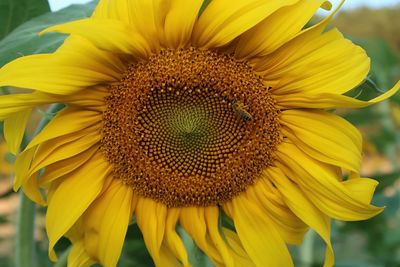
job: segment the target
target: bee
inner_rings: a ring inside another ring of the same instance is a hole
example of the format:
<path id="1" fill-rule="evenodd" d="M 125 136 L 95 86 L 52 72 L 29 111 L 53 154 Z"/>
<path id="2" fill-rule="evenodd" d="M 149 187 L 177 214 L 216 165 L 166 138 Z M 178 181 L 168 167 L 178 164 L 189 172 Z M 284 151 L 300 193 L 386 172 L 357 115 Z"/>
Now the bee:
<path id="1" fill-rule="evenodd" d="M 233 110 L 243 121 L 248 122 L 252 120 L 253 118 L 251 114 L 246 110 L 247 108 L 247 106 L 242 102 L 237 100 L 233 100 L 235 101 L 232 101 L 231 106 Z"/>

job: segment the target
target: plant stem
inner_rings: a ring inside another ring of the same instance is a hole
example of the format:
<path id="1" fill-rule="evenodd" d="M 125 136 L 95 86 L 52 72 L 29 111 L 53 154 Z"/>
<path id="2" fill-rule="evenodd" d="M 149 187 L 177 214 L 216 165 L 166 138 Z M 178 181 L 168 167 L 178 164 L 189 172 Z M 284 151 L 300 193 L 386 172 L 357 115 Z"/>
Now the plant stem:
<path id="1" fill-rule="evenodd" d="M 36 206 L 21 190 L 19 194 L 20 194 L 20 202 L 17 216 L 17 220 L 16 245 L 16 267 L 36 267 L 37 265 L 35 242 L 34 234 L 35 222 L 35 214 Z M 44 116 L 36 130 L 34 134 L 36 136 L 47 124 L 50 120 L 49 116 Z M 47 112 L 51 113 L 56 113 L 65 106 L 59 104 L 51 105 Z M 22 144 L 22 148 L 26 147 L 29 142 L 27 137 Z"/>
<path id="2" fill-rule="evenodd" d="M 17 219 L 16 256 L 16 267 L 25 267 L 27 266 L 36 267 L 36 257 L 35 250 L 34 231 L 35 209 L 35 204 L 29 199 L 26 196 L 21 190 L 20 193 L 20 201 Z"/>
<path id="3" fill-rule="evenodd" d="M 65 267 L 67 266 L 67 262 L 68 256 L 72 248 L 73 247 L 70 247 L 64 251 L 61 255 L 58 260 L 54 265 L 53 267 Z"/>
<path id="4" fill-rule="evenodd" d="M 303 243 L 300 248 L 300 262 L 301 260 L 300 266 L 305 267 L 310 267 L 313 265 L 314 251 L 314 245 L 315 233 L 311 228 L 305 236 Z"/>

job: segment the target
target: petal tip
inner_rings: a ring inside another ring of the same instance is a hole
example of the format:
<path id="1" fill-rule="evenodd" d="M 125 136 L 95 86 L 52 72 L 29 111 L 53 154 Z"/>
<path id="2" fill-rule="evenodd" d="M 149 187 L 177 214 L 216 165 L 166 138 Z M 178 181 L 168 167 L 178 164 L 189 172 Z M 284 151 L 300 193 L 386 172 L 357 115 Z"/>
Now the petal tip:
<path id="1" fill-rule="evenodd" d="M 325 1 L 327 2 L 322 3 L 321 8 L 327 11 L 330 11 L 331 10 L 333 6 L 331 2 L 329 1 Z"/>

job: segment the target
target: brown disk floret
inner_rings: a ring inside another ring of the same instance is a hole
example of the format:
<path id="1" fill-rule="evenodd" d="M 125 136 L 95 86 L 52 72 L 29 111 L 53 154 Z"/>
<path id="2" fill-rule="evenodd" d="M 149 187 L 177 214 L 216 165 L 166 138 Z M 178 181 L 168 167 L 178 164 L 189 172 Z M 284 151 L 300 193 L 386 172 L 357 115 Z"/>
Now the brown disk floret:
<path id="1" fill-rule="evenodd" d="M 103 116 L 102 139 L 102 149 L 109 161 L 113 164 L 114 176 L 122 179 L 140 195 L 159 201 L 171 207 L 216 205 L 230 200 L 235 196 L 242 192 L 258 178 L 262 169 L 272 165 L 274 158 L 273 153 L 280 141 L 280 136 L 278 114 L 274 100 L 260 78 L 246 63 L 235 60 L 232 56 L 210 51 L 191 48 L 173 51 L 164 50 L 145 61 L 131 64 L 121 82 L 110 86 L 110 94 L 106 99 L 107 107 Z"/>

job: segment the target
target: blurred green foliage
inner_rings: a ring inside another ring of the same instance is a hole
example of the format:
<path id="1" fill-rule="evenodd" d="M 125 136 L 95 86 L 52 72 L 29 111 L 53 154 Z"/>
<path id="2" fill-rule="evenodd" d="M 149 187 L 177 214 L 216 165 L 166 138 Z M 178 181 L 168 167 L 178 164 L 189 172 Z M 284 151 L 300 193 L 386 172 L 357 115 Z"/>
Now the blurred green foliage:
<path id="1" fill-rule="evenodd" d="M 48 12 L 38 17 L 36 17 L 22 24 L 0 41 L 0 66 L 1 66 L 10 61 L 19 57 L 32 54 L 45 53 L 53 52 L 65 40 L 65 35 L 49 33 L 39 37 L 38 33 L 52 25 L 59 24 L 87 17 L 93 12 L 96 2 L 90 2 L 89 4 L 83 5 L 73 5 L 71 6 L 56 12 Z M 13 1 L 10 0 L 10 3 L 14 3 Z"/>
<path id="2" fill-rule="evenodd" d="M 4 37 L 18 26 L 28 20 L 51 11 L 47 0 L 2 0 L 0 3 L 0 25 L 2 25 L 0 28 L 0 40 Z"/>

